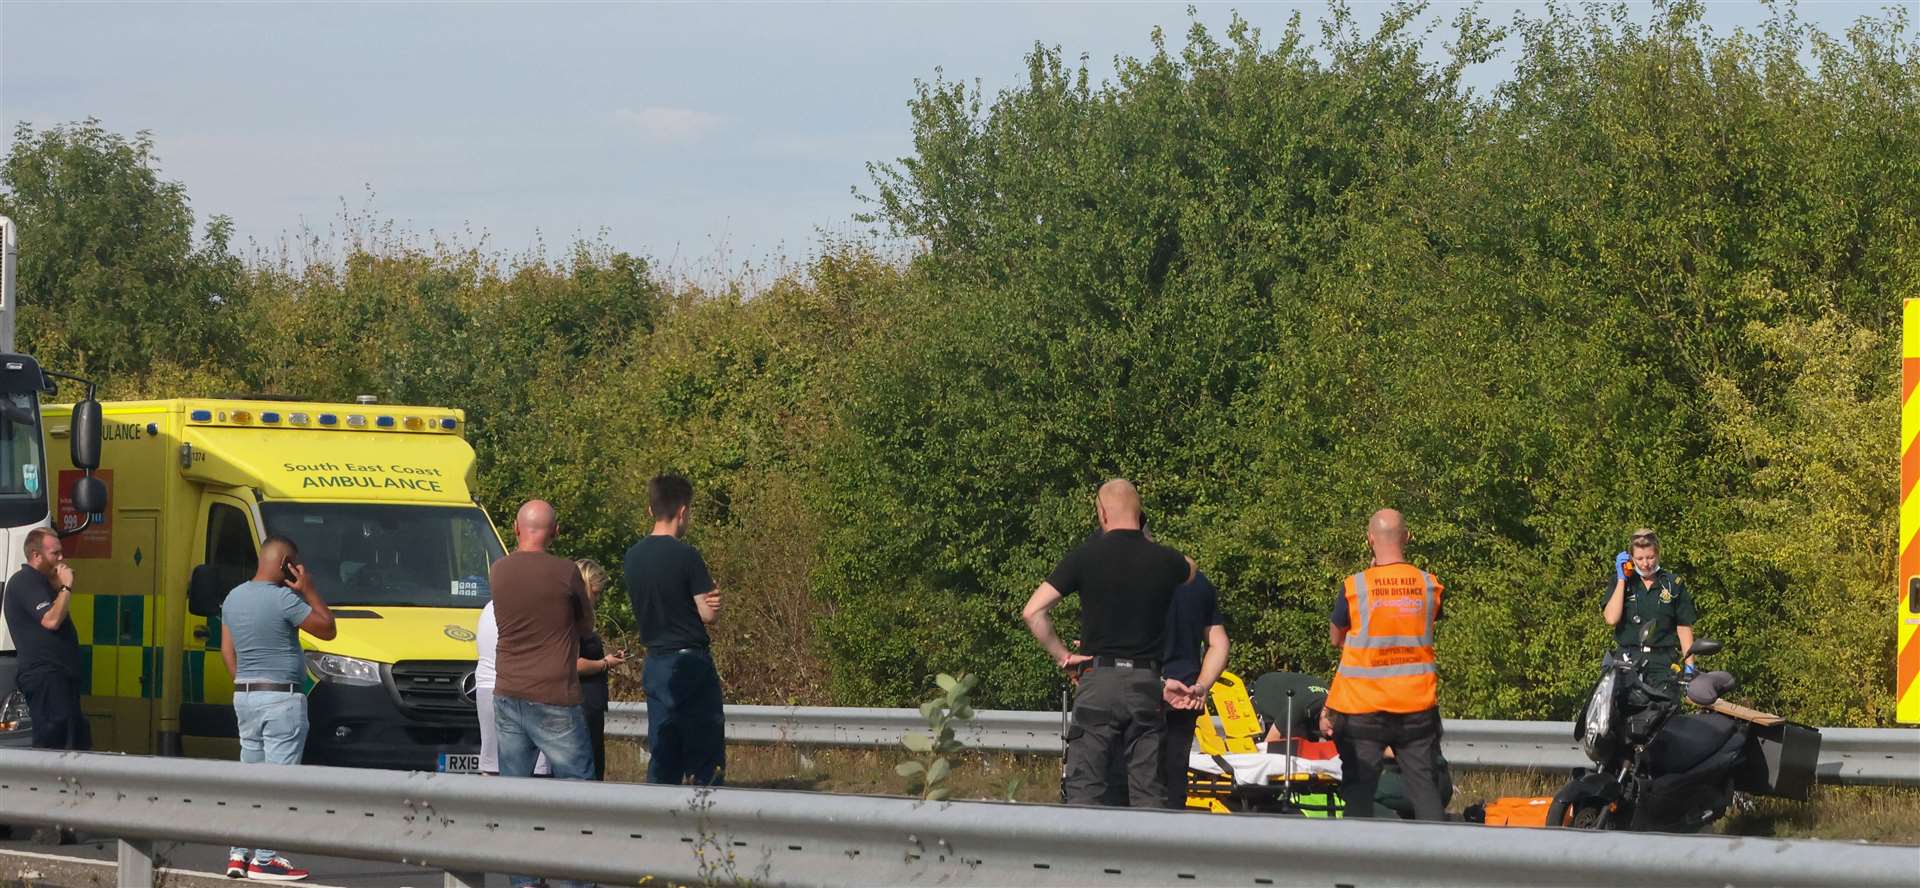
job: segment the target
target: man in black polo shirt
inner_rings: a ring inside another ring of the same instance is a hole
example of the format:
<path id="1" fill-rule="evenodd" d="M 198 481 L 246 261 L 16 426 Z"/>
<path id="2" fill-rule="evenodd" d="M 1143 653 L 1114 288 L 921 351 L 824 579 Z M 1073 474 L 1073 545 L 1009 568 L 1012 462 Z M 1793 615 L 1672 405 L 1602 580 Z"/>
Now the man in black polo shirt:
<path id="1" fill-rule="evenodd" d="M 1167 617 L 1174 590 L 1195 576 L 1194 563 L 1174 550 L 1148 540 L 1140 528 L 1141 503 L 1137 490 L 1127 480 L 1115 479 L 1100 487 L 1096 509 L 1103 533 L 1070 552 L 1035 591 L 1022 612 L 1029 629 L 1060 667 L 1080 676 L 1068 741 L 1065 793 L 1068 804 L 1101 805 L 1114 757 L 1124 759 L 1130 802 L 1134 807 L 1161 807 L 1165 798 L 1160 749 L 1165 727 L 1165 683 L 1159 674 L 1166 643 Z M 1067 595 L 1081 594 L 1082 653 L 1072 653 L 1055 633 L 1047 613 Z"/>
<path id="2" fill-rule="evenodd" d="M 33 747 L 42 749 L 85 750 L 91 749 L 90 725 L 80 706 L 82 667 L 78 637 L 69 615 L 74 577 L 57 534 L 43 527 L 30 532 L 24 545 L 25 565 L 7 581 L 4 592 L 4 617 L 17 649 L 18 685 L 26 698 L 33 725 Z"/>

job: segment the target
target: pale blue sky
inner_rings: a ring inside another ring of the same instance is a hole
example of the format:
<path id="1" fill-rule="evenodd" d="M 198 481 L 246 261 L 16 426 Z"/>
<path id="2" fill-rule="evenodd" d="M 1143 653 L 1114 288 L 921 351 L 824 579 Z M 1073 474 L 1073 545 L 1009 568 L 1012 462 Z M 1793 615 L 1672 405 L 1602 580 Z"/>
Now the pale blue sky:
<path id="1" fill-rule="evenodd" d="M 911 149 L 907 103 L 918 77 L 982 78 L 990 89 L 1017 84 L 1035 41 L 1088 55 L 1103 76 L 1116 55 L 1147 54 L 1153 25 L 1164 25 L 1175 47 L 1189 22 L 1186 2 L 905 4 L 392 4 L 28 3 L 0 2 L 0 115 L 7 144 L 18 120 L 41 126 L 97 115 L 111 131 L 151 130 L 167 177 L 184 181 L 198 215 L 230 214 L 241 235 L 271 246 L 305 224 L 327 229 L 346 201 L 417 233 L 486 231 L 490 247 L 517 254 L 543 239 L 548 250 L 604 228 L 611 243 L 700 278 L 746 260 L 803 257 L 825 231 L 860 232 L 851 188 L 867 186 L 866 161 L 896 159 Z M 1235 8 L 1274 40 L 1296 7 L 1313 23 L 1327 8 L 1321 3 L 1198 3 L 1198 17 L 1219 32 Z M 1801 3 L 1801 17 L 1834 34 L 1886 2 Z M 1708 7 L 1716 32 L 1758 23 L 1766 13 L 1757 3 L 1721 2 Z M 1536 3 L 1486 3 L 1482 12 L 1500 22 Z M 1364 21 L 1377 19 L 1381 4 L 1353 3 Z M 1433 14 L 1449 20 L 1461 4 L 1440 3 Z M 1474 77 L 1485 85 L 1499 78 L 1499 65 Z"/>

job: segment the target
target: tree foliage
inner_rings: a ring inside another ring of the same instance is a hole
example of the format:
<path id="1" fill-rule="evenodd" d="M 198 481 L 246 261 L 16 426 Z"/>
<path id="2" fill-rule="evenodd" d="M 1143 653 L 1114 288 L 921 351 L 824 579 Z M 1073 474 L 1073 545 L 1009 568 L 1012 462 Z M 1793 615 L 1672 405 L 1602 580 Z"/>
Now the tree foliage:
<path id="1" fill-rule="evenodd" d="M 96 119 L 38 131 L 23 123 L 14 130 L 14 147 L 0 166 L 0 212 L 21 225 L 18 348 L 46 359 L 106 375 L 144 374 L 159 364 L 191 365 L 237 353 L 236 321 L 245 310 L 241 263 L 229 253 L 230 220 L 217 216 L 208 221 L 198 247 L 194 245 L 194 218 L 182 185 L 158 178 L 151 137 L 145 131 L 130 139 L 104 130 Z"/>
<path id="2" fill-rule="evenodd" d="M 1441 646 L 1446 710 L 1492 717 L 1569 716 L 1604 642 L 1598 583 L 1632 525 L 1666 530 L 1667 557 L 1703 602 L 1702 633 L 1739 638 L 1726 659 L 1761 700 L 1842 720 L 1885 721 L 1890 703 L 1891 350 L 1862 331 L 1890 330 L 1901 296 L 1916 296 L 1920 71 L 1903 15 L 1864 21 L 1841 39 L 1809 32 L 1783 11 L 1758 34 L 1712 35 L 1697 4 L 1676 3 L 1643 24 L 1611 7 L 1512 22 L 1521 49 L 1512 78 L 1482 99 L 1460 77 L 1506 33 L 1468 12 L 1456 19 L 1449 62 L 1423 63 L 1418 7 L 1398 7 L 1370 34 L 1337 6 L 1313 45 L 1296 20 L 1272 46 L 1238 20 L 1221 41 L 1199 27 L 1096 88 L 1053 49 L 1035 49 L 1026 85 L 994 96 L 937 78 L 914 101 L 915 156 L 874 170 L 876 217 L 930 245 L 921 263 L 937 286 L 917 328 L 874 362 L 848 416 L 856 441 L 835 475 L 851 525 L 829 552 L 827 587 L 849 598 L 829 632 L 841 683 L 846 696 L 906 701 L 917 678 L 967 651 L 993 705 L 1041 703 L 1054 678 L 1008 615 L 1091 521 L 1090 491 L 1110 474 L 1140 481 L 1160 535 L 1196 556 L 1222 588 L 1239 669 L 1329 669 L 1324 610 L 1340 576 L 1364 565 L 1361 522 L 1381 505 L 1410 514 L 1417 556 L 1452 588 Z M 1793 537 L 1802 553 L 1859 554 L 1782 569 L 1777 546 Z M 1816 329 L 1845 354 L 1818 360 L 1791 343 Z M 1883 499 L 1837 501 L 1809 517 L 1809 493 L 1842 497 L 1871 488 Z M 1864 435 L 1843 443 L 1781 440 L 1824 433 Z M 1839 675 L 1873 677 L 1824 697 Z"/>
<path id="3" fill-rule="evenodd" d="M 1297 17 L 1272 40 L 1243 20 L 1216 35 L 1197 25 L 1099 83 L 1055 48 L 1035 47 L 1022 85 L 996 94 L 937 76 L 912 101 L 914 153 L 872 168 L 871 218 L 925 248 L 907 263 L 885 263 L 860 244 L 823 244 L 810 262 L 756 293 L 672 284 L 641 259 L 597 242 L 514 260 L 371 226 L 315 261 L 234 259 L 217 218 L 196 243 L 184 190 L 159 178 L 149 139 L 108 134 L 95 121 L 16 134 L 0 206 L 23 222 L 24 346 L 146 396 L 247 390 L 463 406 L 482 459 L 482 497 L 496 515 L 537 494 L 560 506 L 567 547 L 613 566 L 645 527 L 644 480 L 671 469 L 696 482 L 695 535 L 731 598 L 717 647 L 731 692 L 740 701 L 908 705 L 938 673 L 976 673 L 980 706 L 1046 706 L 1061 684 L 1018 620 L 1019 606 L 1056 560 L 1092 527 L 1091 492 L 1110 475 L 1138 481 L 1158 536 L 1192 554 L 1221 588 L 1238 672 L 1331 669 L 1325 614 L 1340 577 L 1365 565 L 1364 518 L 1383 505 L 1409 514 L 1416 558 L 1448 582 L 1440 648 L 1444 710 L 1453 717 L 1570 717 L 1609 638 L 1599 616 L 1603 580 L 1630 527 L 1654 525 L 1703 610 L 1699 633 L 1731 642 L 1717 664 L 1741 675 L 1748 699 L 1805 721 L 1873 725 L 1891 720 L 1897 313 L 1901 299 L 1920 294 L 1920 58 L 1898 9 L 1833 36 L 1809 30 L 1783 8 L 1756 32 L 1713 33 L 1699 3 L 1670 2 L 1647 17 L 1616 7 L 1559 8 L 1497 24 L 1469 9 L 1436 34 L 1423 6 L 1392 7 L 1369 29 L 1337 4 L 1313 33 Z M 1489 94 L 1471 91 L 1466 74 L 1510 43 L 1513 73 Z"/>

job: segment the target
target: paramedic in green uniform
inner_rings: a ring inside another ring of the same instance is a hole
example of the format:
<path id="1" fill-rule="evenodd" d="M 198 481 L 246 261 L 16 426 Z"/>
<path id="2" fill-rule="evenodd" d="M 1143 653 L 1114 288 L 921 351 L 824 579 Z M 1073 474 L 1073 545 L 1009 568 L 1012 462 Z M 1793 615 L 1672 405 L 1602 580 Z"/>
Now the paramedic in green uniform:
<path id="1" fill-rule="evenodd" d="M 1674 675 L 1694 639 L 1692 626 L 1698 616 L 1691 594 L 1672 573 L 1659 566 L 1659 541 L 1651 529 L 1640 529 L 1631 534 L 1629 550 L 1616 556 L 1616 578 L 1603 610 L 1605 620 L 1613 627 L 1616 646 L 1641 663 L 1644 675 Z M 1686 667 L 1692 668 L 1692 658 L 1686 658 Z"/>

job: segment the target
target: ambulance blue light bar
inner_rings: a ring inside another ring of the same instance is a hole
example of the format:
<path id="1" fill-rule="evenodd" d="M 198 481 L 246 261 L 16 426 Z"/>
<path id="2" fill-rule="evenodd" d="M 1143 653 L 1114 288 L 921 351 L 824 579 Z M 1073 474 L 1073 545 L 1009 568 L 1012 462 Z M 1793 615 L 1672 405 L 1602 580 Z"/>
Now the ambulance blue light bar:
<path id="1" fill-rule="evenodd" d="M 189 411 L 189 421 L 196 424 L 209 424 L 217 426 L 249 426 L 257 422 L 262 425 L 304 428 L 314 426 L 337 430 L 342 429 L 420 432 L 457 432 L 460 422 L 453 417 L 379 415 L 269 410 L 256 411 L 241 406 L 235 410 L 199 408 Z"/>

